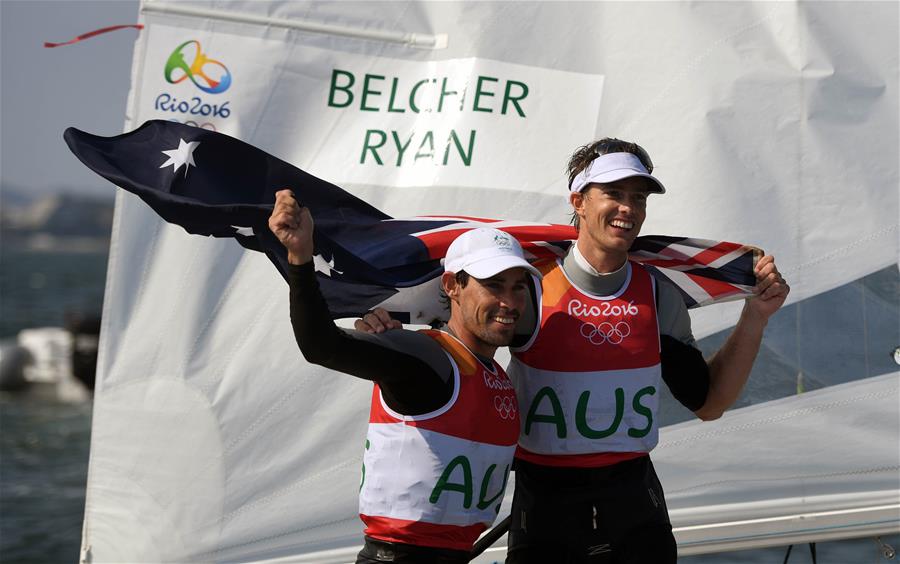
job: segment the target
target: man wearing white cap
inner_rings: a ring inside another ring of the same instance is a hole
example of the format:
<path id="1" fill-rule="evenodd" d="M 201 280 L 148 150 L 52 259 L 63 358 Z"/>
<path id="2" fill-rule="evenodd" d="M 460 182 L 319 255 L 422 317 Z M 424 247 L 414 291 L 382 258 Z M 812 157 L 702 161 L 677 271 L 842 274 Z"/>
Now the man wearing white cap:
<path id="1" fill-rule="evenodd" d="M 770 256 L 762 257 L 755 266 L 757 281 L 754 297 L 747 300 L 739 322 L 722 348 L 707 362 L 696 347 L 686 307 L 676 288 L 666 283 L 657 283 L 641 265 L 628 261 L 628 251 L 644 223 L 648 196 L 666 189 L 652 174 L 653 166 L 645 150 L 635 143 L 607 138 L 579 148 L 569 161 L 569 200 L 579 237 L 564 259 L 535 264 L 543 274 L 537 311 L 526 311 L 511 347 L 512 357 L 508 370 L 516 388 L 523 426 L 516 455 L 515 492 L 512 506 L 507 563 L 667 563 L 676 561 L 676 548 L 661 487 L 648 454 L 657 443 L 659 388 L 662 379 L 675 398 L 703 420 L 717 419 L 736 400 L 751 371 L 768 318 L 785 302 L 789 289 Z M 377 333 L 397 326 L 382 309 L 357 322 L 357 328 Z"/>
<path id="2" fill-rule="evenodd" d="M 360 491 L 360 516 L 365 524 L 365 544 L 356 562 L 461 564 L 468 562 L 474 541 L 496 518 L 505 490 L 520 429 L 515 391 L 503 369 L 492 360 L 497 347 L 509 345 L 521 313 L 531 299 L 528 278 L 541 274 L 525 260 L 519 243 L 508 234 L 491 228 L 465 232 L 448 247 L 441 283 L 451 309 L 446 331 L 393 331 L 376 336 L 338 328 L 333 322 L 317 285 L 313 263 L 313 222 L 308 210 L 298 204 L 289 190 L 278 191 L 269 226 L 288 251 L 291 319 L 298 345 L 307 361 L 375 382 Z"/>
<path id="3" fill-rule="evenodd" d="M 628 252 L 645 219 L 648 195 L 666 192 L 661 182 L 651 175 L 653 166 L 646 152 L 637 144 L 607 138 L 580 148 L 569 161 L 569 197 L 579 238 L 564 259 L 539 265 L 543 278 L 535 329 L 514 343 L 509 372 L 515 384 L 522 417 L 522 431 L 516 456 L 516 480 L 507 563 L 565 563 L 600 562 L 661 564 L 676 561 L 676 549 L 662 491 L 648 454 L 657 443 L 660 380 L 664 380 L 676 398 L 702 420 L 716 419 L 736 400 L 750 372 L 768 319 L 784 302 L 789 290 L 769 255 L 756 264 L 756 295 L 747 301 L 739 322 L 723 348 L 707 362 L 696 347 L 684 301 L 672 285 L 656 282 L 642 266 L 628 260 Z"/>

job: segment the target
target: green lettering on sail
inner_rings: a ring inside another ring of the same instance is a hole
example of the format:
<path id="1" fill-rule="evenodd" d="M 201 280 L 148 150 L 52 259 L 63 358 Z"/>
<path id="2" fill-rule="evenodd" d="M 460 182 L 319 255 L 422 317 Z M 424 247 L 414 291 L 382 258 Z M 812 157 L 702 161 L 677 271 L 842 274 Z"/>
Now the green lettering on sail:
<path id="1" fill-rule="evenodd" d="M 401 143 L 401 141 L 396 131 L 391 131 L 392 136 L 396 147 L 398 152 L 396 162 L 396 166 L 401 166 L 404 153 L 409 146 L 412 139 L 412 135 L 407 139 L 405 143 Z"/>
<path id="2" fill-rule="evenodd" d="M 352 104 L 354 97 L 351 88 L 355 81 L 355 76 L 351 73 L 343 70 L 333 69 L 331 83 L 329 92 L 328 107 L 344 108 Z M 344 100 L 338 103 L 336 93 L 341 91 L 344 95 Z M 342 85 L 338 85 L 338 77 L 343 77 L 348 80 Z"/>
<path id="3" fill-rule="evenodd" d="M 444 165 L 448 164 L 450 157 L 451 140 L 455 147 L 462 161 L 465 166 L 471 166 L 476 131 L 472 130 L 470 133 L 468 144 L 468 152 L 465 151 L 461 141 L 455 130 L 451 130 L 444 153 L 443 160 Z"/>
<path id="4" fill-rule="evenodd" d="M 621 423 L 624 412 L 624 398 L 625 394 L 623 388 L 616 388 L 615 392 L 616 404 L 616 410 L 614 418 L 610 426 L 602 430 L 596 430 L 591 428 L 587 421 L 587 408 L 591 391 L 584 391 L 579 398 L 576 409 L 576 426 L 580 434 L 585 437 L 591 439 L 601 439 L 609 436 L 615 433 Z"/>
<path id="5" fill-rule="evenodd" d="M 366 153 L 368 149 L 371 153 L 378 165 L 383 165 L 383 161 L 376 150 L 380 148 L 387 142 L 387 134 L 383 131 L 374 129 L 366 130 L 366 135 L 360 160 L 360 164 L 364 164 L 366 161 Z M 373 143 L 373 138 L 379 137 L 379 140 Z"/>
<path id="6" fill-rule="evenodd" d="M 567 434 L 566 423 L 561 404 L 553 389 L 549 387 L 543 387 L 536 394 L 529 409 L 526 419 L 524 431 L 525 435 L 530 435 L 532 424 L 536 422 L 543 423 L 551 423 L 556 425 L 557 438 L 565 438 Z M 549 399 L 553 413 L 552 415 L 542 414 L 536 413 L 541 402 L 545 397 Z"/>
<path id="7" fill-rule="evenodd" d="M 422 158 L 434 159 L 434 140 L 432 131 L 427 131 L 424 136 L 414 157 L 414 161 L 417 161 Z"/>
<path id="8" fill-rule="evenodd" d="M 502 114 L 506 115 L 509 102 L 512 102 L 519 116 L 524 117 L 526 116 L 520 105 L 519 102 L 528 96 L 529 91 L 528 86 L 524 83 L 511 80 L 507 82 L 502 107 Z M 520 88 L 517 96 L 513 96 L 512 91 L 514 85 Z"/>
<path id="9" fill-rule="evenodd" d="M 641 438 L 647 435 L 651 431 L 653 420 L 653 415 L 651 409 L 641 404 L 640 399 L 646 395 L 655 395 L 656 389 L 652 386 L 648 386 L 638 391 L 635 395 L 632 402 L 632 406 L 635 412 L 642 415 L 646 418 L 647 422 L 646 427 L 639 429 L 629 428 L 628 435 L 634 438 Z"/>
<path id="10" fill-rule="evenodd" d="M 496 467 L 496 464 L 491 464 L 488 468 L 482 481 L 477 508 L 481 510 L 485 509 L 495 502 L 501 500 L 506 488 L 510 468 L 507 464 L 504 473 L 503 482 L 497 493 L 489 499 L 484 499 L 488 495 L 487 491 L 493 471 Z M 498 502 L 495 508 L 495 513 L 499 513 L 501 504 Z"/>
<path id="11" fill-rule="evenodd" d="M 386 77 L 379 75 L 374 75 L 366 74 L 364 78 L 360 109 L 362 111 L 373 111 L 375 112 L 379 111 L 379 107 L 373 107 L 367 106 L 367 101 L 371 95 L 371 97 L 381 96 L 382 92 L 371 87 L 373 82 L 377 80 L 384 80 Z"/>
<path id="12" fill-rule="evenodd" d="M 476 89 L 474 98 L 473 111 L 476 112 L 485 112 L 490 113 L 494 111 L 489 107 L 483 107 L 479 106 L 479 100 L 483 97 L 495 97 L 494 93 L 484 89 L 484 83 L 489 82 L 498 83 L 500 79 L 486 76 L 478 76 L 476 83 Z"/>
<path id="13" fill-rule="evenodd" d="M 432 504 L 438 503 L 437 502 L 444 491 L 456 491 L 462 493 L 464 497 L 463 506 L 467 509 L 471 507 L 473 492 L 472 472 L 469 460 L 465 456 L 461 455 L 455 458 L 447 465 L 432 492 L 429 499 Z M 458 483 L 450 482 L 453 473 L 457 466 L 462 467 L 463 477 L 463 483 Z"/>

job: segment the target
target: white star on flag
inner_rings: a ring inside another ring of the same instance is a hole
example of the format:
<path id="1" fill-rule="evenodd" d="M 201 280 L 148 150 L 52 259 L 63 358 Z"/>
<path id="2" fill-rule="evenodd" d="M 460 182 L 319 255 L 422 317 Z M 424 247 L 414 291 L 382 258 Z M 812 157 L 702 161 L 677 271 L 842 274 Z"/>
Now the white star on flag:
<path id="1" fill-rule="evenodd" d="M 314 270 L 317 272 L 322 272 L 325 276 L 331 277 L 332 271 L 342 275 L 344 273 L 341 271 L 334 270 L 335 261 L 334 263 L 334 258 L 327 262 L 324 259 L 321 255 L 314 255 L 313 259 L 314 261 Z"/>
<path id="2" fill-rule="evenodd" d="M 185 165 L 185 178 L 191 165 L 196 166 L 193 157 L 193 152 L 201 142 L 186 142 L 182 139 L 179 139 L 179 148 L 170 150 L 164 150 L 161 152 L 168 156 L 168 160 L 158 167 L 163 168 L 171 164 L 173 167 L 173 174 L 176 173 L 181 166 Z"/>
<path id="3" fill-rule="evenodd" d="M 252 227 L 242 227 L 234 225 L 230 226 L 235 229 L 236 234 L 247 236 L 251 236 L 255 235 Z"/>

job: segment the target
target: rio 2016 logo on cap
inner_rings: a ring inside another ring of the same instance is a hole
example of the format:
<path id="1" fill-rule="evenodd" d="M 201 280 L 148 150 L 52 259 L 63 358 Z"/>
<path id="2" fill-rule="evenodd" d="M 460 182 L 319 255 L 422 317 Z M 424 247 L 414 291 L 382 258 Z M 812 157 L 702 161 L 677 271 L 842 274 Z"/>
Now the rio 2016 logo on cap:
<path id="1" fill-rule="evenodd" d="M 200 90 L 210 94 L 216 94 L 224 92 L 230 87 L 232 78 L 229 69 L 221 62 L 207 57 L 202 51 L 200 43 L 195 40 L 189 40 L 178 46 L 169 56 L 165 66 L 165 79 L 172 84 L 177 84 L 189 78 Z M 190 63 L 187 61 L 189 56 L 193 57 Z"/>

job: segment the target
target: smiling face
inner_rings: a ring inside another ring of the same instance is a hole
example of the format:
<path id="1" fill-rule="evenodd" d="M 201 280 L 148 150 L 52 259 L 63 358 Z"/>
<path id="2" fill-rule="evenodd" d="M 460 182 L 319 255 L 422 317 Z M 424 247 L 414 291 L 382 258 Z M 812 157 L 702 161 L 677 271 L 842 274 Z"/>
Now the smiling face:
<path id="1" fill-rule="evenodd" d="M 632 177 L 606 184 L 590 184 L 583 192 L 571 194 L 570 201 L 579 220 L 578 249 L 591 265 L 600 272 L 611 272 L 622 266 L 627 258 L 628 251 L 637 236 L 646 217 L 647 198 L 650 192 L 645 179 L 641 177 Z"/>
<path id="2" fill-rule="evenodd" d="M 508 345 L 512 340 L 516 323 L 524 308 L 529 295 L 528 274 L 524 268 L 517 267 L 506 270 L 486 279 L 469 278 L 468 283 L 464 286 L 457 282 L 454 273 L 445 273 L 442 278 L 444 290 L 451 302 L 451 316 L 448 325 L 455 335 L 472 351 L 486 357 L 493 357 L 497 347 Z"/>

